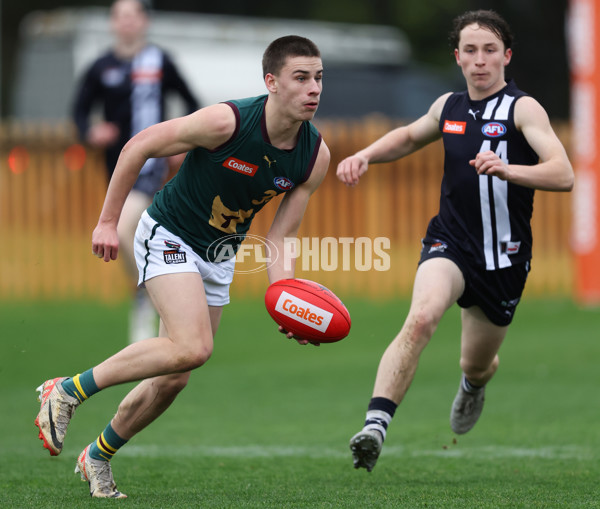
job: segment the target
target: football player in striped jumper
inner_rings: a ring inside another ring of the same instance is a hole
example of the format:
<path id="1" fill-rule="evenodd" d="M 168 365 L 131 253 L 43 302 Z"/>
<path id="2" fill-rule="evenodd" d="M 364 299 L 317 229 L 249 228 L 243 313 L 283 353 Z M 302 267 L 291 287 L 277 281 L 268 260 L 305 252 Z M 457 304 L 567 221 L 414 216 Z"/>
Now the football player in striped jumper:
<path id="1" fill-rule="evenodd" d="M 92 252 L 106 263 L 117 258 L 119 247 L 117 223 L 128 194 L 147 158 L 188 153 L 177 175 L 155 196 L 152 204 L 142 215 L 136 233 L 135 246 L 140 285 L 144 283 L 161 318 L 159 335 L 134 343 L 94 367 L 72 377 L 60 377 L 45 381 L 40 388 L 41 409 L 35 421 L 44 444 L 52 456 L 61 453 L 68 425 L 77 406 L 101 390 L 125 382 L 141 381 L 119 404 L 118 411 L 100 435 L 81 452 L 75 468 L 89 484 L 92 497 L 119 498 L 126 496 L 116 488 L 109 460 L 130 439 L 162 414 L 186 385 L 192 371 L 207 362 L 213 351 L 213 338 L 220 323 L 223 306 L 229 303 L 229 287 L 234 276 L 235 254 L 258 211 L 275 196 L 284 193 L 266 239 L 273 248 L 266 275 L 271 283 L 294 275 L 294 260 L 286 260 L 274 252 L 284 253 L 285 238 L 295 238 L 309 200 L 326 175 L 330 158 L 329 150 L 311 121 L 320 103 L 323 67 L 318 46 L 304 37 L 291 35 L 274 40 L 263 54 L 263 73 L 267 94 L 208 106 L 187 116 L 156 124 L 135 135 L 124 147 L 111 180 L 100 217 L 92 236 Z M 279 328 L 290 339 L 294 335 Z M 305 345 L 309 340 L 293 338 Z"/>
<path id="2" fill-rule="evenodd" d="M 456 303 L 460 306 L 462 327 L 460 356 L 461 378 L 457 395 L 451 407 L 450 426 L 456 434 L 466 433 L 475 425 L 482 411 L 485 387 L 499 367 L 498 352 L 522 294 L 529 270 L 532 246 L 531 220 L 535 190 L 570 191 L 575 179 L 565 150 L 552 128 L 547 113 L 537 101 L 517 88 L 515 82 L 505 77 L 505 69 L 512 57 L 512 33 L 506 21 L 494 11 L 478 10 L 464 13 L 455 19 L 450 37 L 457 65 L 461 68 L 467 87 L 464 92 L 444 94 L 433 103 L 426 114 L 408 125 L 394 129 L 367 147 L 342 161 L 337 168 L 337 177 L 346 185 L 355 186 L 371 164 L 397 160 L 440 138 L 444 141 L 445 158 L 438 214 L 431 219 L 422 242 L 421 256 L 415 277 L 411 305 L 403 326 L 381 358 L 363 429 L 351 438 L 350 443 L 355 468 L 373 469 L 379 456 L 389 423 L 412 382 L 421 353 L 431 338 L 445 312 Z"/>
<path id="3" fill-rule="evenodd" d="M 187 85 L 169 54 L 157 46 L 148 42 L 147 36 L 150 20 L 148 10 L 144 0 L 115 0 L 110 9 L 110 24 L 114 39 L 113 47 L 94 61 L 82 77 L 74 99 L 73 116 L 80 138 L 91 147 L 104 150 L 107 182 L 111 177 L 122 149 L 128 140 L 143 129 L 166 119 L 165 108 L 166 98 L 172 95 L 178 95 L 185 104 L 186 113 L 191 113 L 199 108 L 199 104 Z M 129 342 L 135 342 L 156 333 L 158 329 L 157 314 L 145 290 L 136 286 L 137 272 L 133 246 L 133 240 L 137 224 L 143 211 L 149 206 L 156 191 L 161 188 L 167 176 L 169 165 L 178 167 L 183 159 L 176 155 L 168 163 L 166 158 L 152 158 L 146 162 L 124 205 L 118 228 L 121 245 L 121 258 L 132 288 L 133 300 L 129 320 Z M 102 106 L 104 120 L 90 122 L 95 106 Z"/>

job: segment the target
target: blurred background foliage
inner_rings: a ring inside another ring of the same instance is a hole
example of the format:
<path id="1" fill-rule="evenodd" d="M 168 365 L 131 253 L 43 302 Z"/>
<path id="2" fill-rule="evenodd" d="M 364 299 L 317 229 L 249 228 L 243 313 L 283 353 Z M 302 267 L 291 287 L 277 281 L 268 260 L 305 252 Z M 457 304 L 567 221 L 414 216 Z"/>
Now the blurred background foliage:
<path id="1" fill-rule="evenodd" d="M 283 18 L 396 26 L 407 35 L 412 46 L 413 60 L 420 65 L 435 68 L 439 71 L 456 72 L 447 37 L 453 17 L 465 10 L 491 8 L 503 15 L 511 25 L 515 34 L 514 56 L 508 75 L 514 77 L 520 87 L 535 96 L 548 110 L 553 118 L 567 119 L 569 115 L 569 74 L 565 35 L 565 20 L 568 4 L 567 0 L 448 0 L 423 0 L 419 1 L 399 0 L 307 0 L 301 2 L 283 2 L 279 0 L 226 0 L 219 2 L 204 0 L 154 0 L 149 2 L 156 11 L 182 11 L 273 18 Z M 10 112 L 10 80 L 14 74 L 19 38 L 19 25 L 24 16 L 35 10 L 46 10 L 64 7 L 109 6 L 112 0 L 83 1 L 79 0 L 0 0 L 1 17 L 2 113 Z"/>

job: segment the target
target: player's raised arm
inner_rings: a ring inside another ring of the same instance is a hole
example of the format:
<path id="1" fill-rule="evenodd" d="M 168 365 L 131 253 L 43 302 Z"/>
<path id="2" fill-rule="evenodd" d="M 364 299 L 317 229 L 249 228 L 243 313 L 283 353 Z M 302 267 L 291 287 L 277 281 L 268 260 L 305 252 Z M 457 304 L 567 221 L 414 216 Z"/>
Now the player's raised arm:
<path id="1" fill-rule="evenodd" d="M 142 167 L 149 158 L 165 157 L 183 153 L 198 147 L 213 149 L 226 142 L 235 130 L 235 116 L 230 106 L 222 103 L 204 108 L 184 117 L 166 121 L 149 127 L 132 138 L 122 150 L 110 182 L 98 223 L 92 235 L 92 253 L 107 262 L 116 259 L 118 254 L 118 238 L 116 229 L 125 200 L 138 177 Z"/>
<path id="2" fill-rule="evenodd" d="M 546 112 L 542 106 L 532 97 L 522 97 L 516 102 L 514 115 L 516 127 L 521 130 L 528 143 L 540 158 L 539 164 L 530 166 L 506 163 L 491 151 L 480 153 L 471 162 L 479 174 L 492 175 L 516 184 L 531 188 L 549 191 L 570 191 L 574 183 L 574 173 L 565 149 L 553 130 Z"/>
<path id="3" fill-rule="evenodd" d="M 344 183 L 351 186 L 356 185 L 361 177 L 367 170 L 369 164 L 394 161 L 411 153 L 439 138 L 441 134 L 439 130 L 439 121 L 442 109 L 449 94 L 445 94 L 437 99 L 432 105 L 426 114 L 415 121 L 405 126 L 399 127 L 389 132 L 370 145 L 353 155 L 346 158 L 339 163 L 337 170 L 337 177 Z"/>

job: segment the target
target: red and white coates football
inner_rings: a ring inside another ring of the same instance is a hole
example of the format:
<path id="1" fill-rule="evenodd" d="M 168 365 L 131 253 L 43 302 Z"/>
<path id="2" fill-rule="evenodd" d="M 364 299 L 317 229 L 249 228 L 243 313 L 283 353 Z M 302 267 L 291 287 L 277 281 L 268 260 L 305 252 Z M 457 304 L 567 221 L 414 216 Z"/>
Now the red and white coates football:
<path id="1" fill-rule="evenodd" d="M 280 279 L 268 287 L 265 297 L 265 304 L 268 312 L 275 322 L 289 332 L 300 338 L 322 343 L 330 343 L 338 341 L 346 337 L 349 333 L 351 326 L 351 319 L 348 311 L 340 299 L 331 290 L 309 279 Z"/>

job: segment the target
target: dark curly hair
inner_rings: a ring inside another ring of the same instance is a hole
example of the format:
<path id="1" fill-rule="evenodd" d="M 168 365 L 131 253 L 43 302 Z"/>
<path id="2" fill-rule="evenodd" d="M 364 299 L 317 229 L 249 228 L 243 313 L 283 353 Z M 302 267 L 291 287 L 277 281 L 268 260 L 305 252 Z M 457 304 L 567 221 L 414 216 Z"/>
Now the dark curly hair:
<path id="1" fill-rule="evenodd" d="M 503 41 L 505 51 L 512 47 L 513 42 L 513 35 L 509 25 L 499 14 L 492 10 L 475 10 L 466 12 L 456 17 L 453 21 L 453 27 L 449 35 L 449 41 L 452 49 L 458 48 L 460 37 L 460 33 L 467 25 L 476 24 L 490 31 Z"/>

